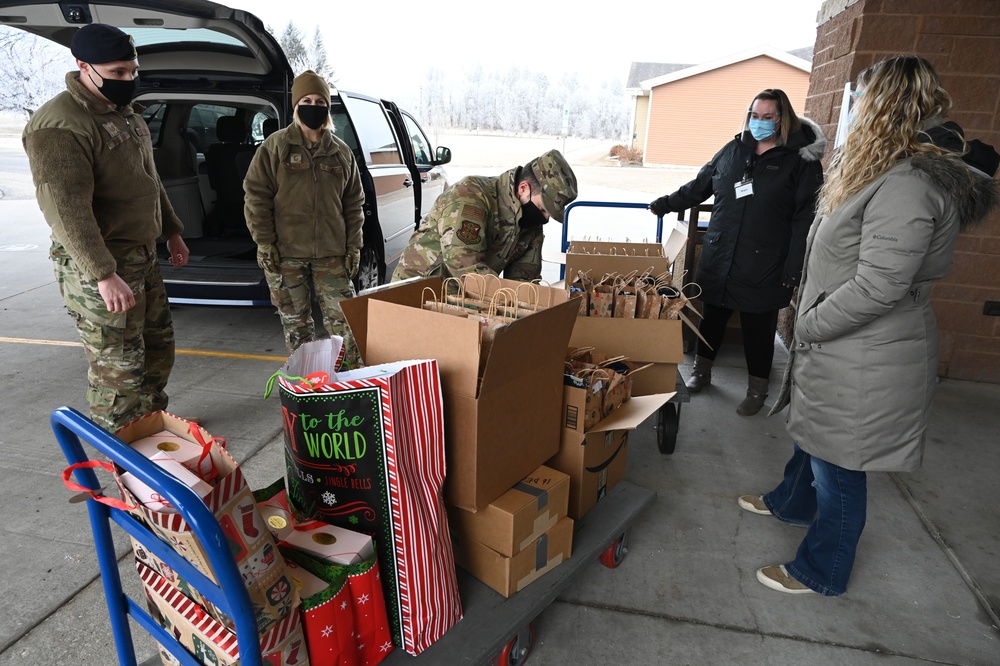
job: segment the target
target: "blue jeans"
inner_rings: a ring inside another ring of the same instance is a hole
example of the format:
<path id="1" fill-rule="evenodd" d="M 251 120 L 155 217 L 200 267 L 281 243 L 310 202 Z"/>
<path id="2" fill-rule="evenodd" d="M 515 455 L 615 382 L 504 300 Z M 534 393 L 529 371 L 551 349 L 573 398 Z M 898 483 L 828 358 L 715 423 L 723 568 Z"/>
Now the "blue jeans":
<path id="1" fill-rule="evenodd" d="M 805 453 L 798 445 L 794 445 L 792 457 L 786 465 L 782 482 L 773 490 L 762 497 L 765 505 L 778 519 L 791 524 L 808 526 L 808 530 L 793 560 L 784 565 L 791 576 L 811 589 L 826 596 L 835 596 L 845 593 L 855 558 L 858 543 L 866 521 L 867 488 L 865 472 L 845 469 Z"/>

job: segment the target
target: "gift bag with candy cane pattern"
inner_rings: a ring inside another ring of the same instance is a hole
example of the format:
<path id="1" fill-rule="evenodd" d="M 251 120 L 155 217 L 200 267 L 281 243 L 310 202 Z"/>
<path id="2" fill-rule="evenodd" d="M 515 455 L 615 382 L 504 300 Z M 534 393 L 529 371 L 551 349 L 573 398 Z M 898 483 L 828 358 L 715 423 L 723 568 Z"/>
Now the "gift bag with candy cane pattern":
<path id="1" fill-rule="evenodd" d="M 308 343 L 295 351 L 277 375 L 282 407 L 285 441 L 287 493 L 291 508 L 311 518 L 374 536 L 393 642 L 415 656 L 430 646 L 462 617 L 449 530 L 442 495 L 445 471 L 443 412 L 440 378 L 437 360 L 402 361 L 341 373 L 313 364 Z"/>

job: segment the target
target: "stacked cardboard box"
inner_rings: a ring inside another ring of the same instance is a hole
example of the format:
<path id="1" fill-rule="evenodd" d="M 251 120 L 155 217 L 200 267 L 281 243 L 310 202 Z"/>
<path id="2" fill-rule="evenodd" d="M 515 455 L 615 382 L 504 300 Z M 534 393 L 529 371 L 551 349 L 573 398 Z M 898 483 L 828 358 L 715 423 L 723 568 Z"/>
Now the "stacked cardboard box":
<path id="1" fill-rule="evenodd" d="M 443 282 L 439 277 L 402 282 L 371 294 L 343 301 L 342 307 L 366 365 L 372 365 L 416 358 L 437 358 L 441 374 L 445 412 L 447 475 L 444 492 L 447 503 L 471 511 L 482 510 L 554 454 L 558 449 L 563 360 L 579 307 L 563 289 L 535 286 L 541 310 L 514 321 L 499 331 L 486 353 L 481 343 L 480 322 L 423 309 L 425 289 L 441 294 Z M 523 288 L 525 283 L 494 279 L 488 289 Z"/>
<path id="2" fill-rule="evenodd" d="M 457 564 L 507 598 L 572 556 L 573 520 L 567 517 L 570 491 L 570 480 L 568 475 L 545 466 L 540 467 L 481 511 L 475 513 L 454 507 L 448 509 Z"/>
<path id="3" fill-rule="evenodd" d="M 624 355 L 636 363 L 653 363 L 654 365 L 636 376 L 632 388 L 633 395 L 645 395 L 673 391 L 676 385 L 677 366 L 684 361 L 683 353 L 682 320 L 605 317 L 580 317 L 574 327 L 570 344 L 579 347 L 592 347 L 612 355 Z M 664 243 L 621 243 L 586 241 L 573 241 L 566 254 L 566 281 L 568 286 L 581 270 L 597 279 L 607 274 L 648 274 L 652 276 L 668 273 L 674 258 L 683 247 L 683 236 L 673 231 Z"/>
<path id="4" fill-rule="evenodd" d="M 672 392 L 632 397 L 591 428 L 586 429 L 583 420 L 578 417 L 586 403 L 588 389 L 564 386 L 563 426 L 559 452 L 545 464 L 567 474 L 571 479 L 568 516 L 578 521 L 624 477 L 627 466 L 628 434 L 659 409 L 673 396 Z"/>

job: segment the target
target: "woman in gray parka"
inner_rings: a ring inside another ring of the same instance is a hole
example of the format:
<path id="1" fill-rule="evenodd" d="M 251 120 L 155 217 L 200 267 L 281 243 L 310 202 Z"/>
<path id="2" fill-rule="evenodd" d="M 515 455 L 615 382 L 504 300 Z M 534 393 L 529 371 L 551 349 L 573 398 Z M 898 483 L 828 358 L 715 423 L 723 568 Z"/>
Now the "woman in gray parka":
<path id="1" fill-rule="evenodd" d="M 792 348 L 782 391 L 772 413 L 790 404 L 787 425 L 795 445 L 781 484 L 765 495 L 739 497 L 741 508 L 809 527 L 793 561 L 758 570 L 758 581 L 781 592 L 838 595 L 845 592 L 866 517 L 866 471 L 914 471 L 921 463 L 927 421 L 937 371 L 938 333 L 930 299 L 931 284 L 948 273 L 960 229 L 985 217 L 998 201 L 997 185 L 989 175 L 972 168 L 962 160 L 962 153 L 943 149 L 932 140 L 952 105 L 931 64 L 917 56 L 897 56 L 873 65 L 860 76 L 852 129 L 820 195 L 817 217 L 808 238 Z M 951 136 L 966 147 L 959 134 Z"/>

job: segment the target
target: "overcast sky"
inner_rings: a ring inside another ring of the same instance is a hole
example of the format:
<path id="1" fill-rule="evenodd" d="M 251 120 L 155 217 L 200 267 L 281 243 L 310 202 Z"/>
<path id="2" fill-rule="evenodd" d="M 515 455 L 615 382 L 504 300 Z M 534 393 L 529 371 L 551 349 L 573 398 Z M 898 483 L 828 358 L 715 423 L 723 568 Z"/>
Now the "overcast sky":
<path id="1" fill-rule="evenodd" d="M 515 64 L 556 76 L 571 71 L 598 82 L 615 78 L 625 82 L 631 61 L 698 64 L 765 44 L 787 51 L 815 44 L 816 18 L 823 0 L 766 0 L 752 3 L 745 0 L 614 0 L 592 4 L 559 0 L 489 3 L 452 0 L 351 0 L 217 0 L 229 6 L 247 9 L 279 34 L 291 19 L 310 38 L 315 25 L 321 28 L 328 56 L 341 87 L 394 98 L 413 94 L 424 80 L 427 67 L 437 67 L 461 80 L 472 64 L 479 63 L 489 70 L 505 70 Z"/>

